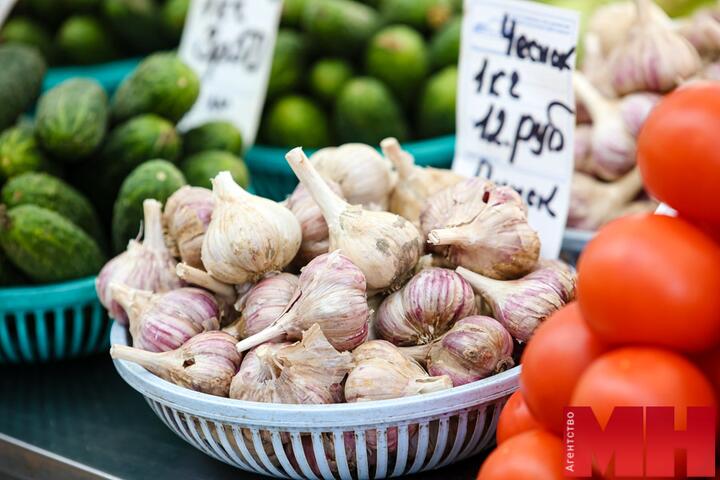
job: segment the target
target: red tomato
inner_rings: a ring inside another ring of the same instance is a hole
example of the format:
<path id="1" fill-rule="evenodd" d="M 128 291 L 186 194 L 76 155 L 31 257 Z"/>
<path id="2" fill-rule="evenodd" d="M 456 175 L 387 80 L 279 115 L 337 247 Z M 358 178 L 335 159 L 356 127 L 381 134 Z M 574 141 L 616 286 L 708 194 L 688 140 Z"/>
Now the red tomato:
<path id="1" fill-rule="evenodd" d="M 714 387 L 718 399 L 720 402 L 720 348 L 717 348 L 711 351 L 705 352 L 696 358 L 696 363 L 705 374 L 707 378 Z"/>
<path id="2" fill-rule="evenodd" d="M 531 412 L 535 418 L 556 434 L 561 435 L 564 430 L 563 408 L 568 405 L 577 380 L 588 365 L 606 350 L 605 346 L 594 336 L 583 319 L 577 303 L 573 302 L 556 312 L 541 325 L 528 343 L 521 360 L 522 368 L 520 380 L 520 388 Z"/>
<path id="3" fill-rule="evenodd" d="M 497 443 L 500 444 L 512 437 L 530 430 L 543 428 L 541 424 L 533 417 L 528 408 L 523 397 L 522 393 L 518 390 L 510 396 L 502 411 L 497 424 Z"/>
<path id="4" fill-rule="evenodd" d="M 711 385 L 699 369 L 683 356 L 667 350 L 647 347 L 626 347 L 606 353 L 594 361 L 581 376 L 572 396 L 571 404 L 577 406 L 591 406 L 601 426 L 605 426 L 616 406 L 672 406 L 676 408 L 675 425 L 677 429 L 684 430 L 686 425 L 686 406 L 707 406 L 716 407 L 716 399 Z"/>
<path id="5" fill-rule="evenodd" d="M 550 433 L 542 430 L 532 430 L 511 438 L 497 447 L 484 461 L 476 480 L 560 480 L 564 478 L 562 463 L 563 448 L 561 440 Z"/>
<path id="6" fill-rule="evenodd" d="M 665 202 L 689 218 L 720 224 L 720 203 L 716 198 L 717 189 L 720 184 L 720 150 L 717 145 L 720 128 L 720 83 L 706 83 L 679 89 L 665 97 L 653 110 L 639 134 L 637 156 L 646 187 L 657 198 Z"/>
<path id="7" fill-rule="evenodd" d="M 720 247 L 698 229 L 682 219 L 650 214 L 623 218 L 605 226 L 588 245 L 580 259 L 578 269 L 578 298 L 583 317 L 593 331 L 601 340 L 611 344 L 646 344 L 686 351 L 702 351 L 720 343 Z"/>

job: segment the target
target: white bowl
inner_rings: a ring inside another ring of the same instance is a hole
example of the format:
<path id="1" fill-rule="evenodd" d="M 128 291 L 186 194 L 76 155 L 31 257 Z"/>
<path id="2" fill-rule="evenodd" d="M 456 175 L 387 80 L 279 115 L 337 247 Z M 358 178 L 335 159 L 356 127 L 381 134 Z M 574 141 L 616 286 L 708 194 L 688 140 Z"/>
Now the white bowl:
<path id="1" fill-rule="evenodd" d="M 159 378 L 138 365 L 122 360 L 114 360 L 115 367 L 126 382 L 143 395 L 152 409 L 168 427 L 190 444 L 212 457 L 246 471 L 283 478 L 304 479 L 353 479 L 386 478 L 439 468 L 476 454 L 494 443 L 497 420 L 501 409 L 507 399 L 518 387 L 520 366 L 474 383 L 431 394 L 375 402 L 325 405 L 298 405 L 249 402 L 208 395 L 177 386 Z M 110 337 L 113 344 L 128 344 L 127 328 L 114 323 Z"/>

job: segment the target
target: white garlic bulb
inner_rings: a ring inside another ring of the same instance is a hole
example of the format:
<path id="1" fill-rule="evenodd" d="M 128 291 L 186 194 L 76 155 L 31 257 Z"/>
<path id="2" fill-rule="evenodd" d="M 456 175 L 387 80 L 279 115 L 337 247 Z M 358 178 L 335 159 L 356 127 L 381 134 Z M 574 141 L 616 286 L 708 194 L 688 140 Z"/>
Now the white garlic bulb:
<path id="1" fill-rule="evenodd" d="M 101 303 L 108 311 L 110 316 L 123 325 L 128 325 L 128 316 L 120 304 L 113 300 L 110 285 L 114 283 L 122 284 L 132 288 L 158 293 L 176 289 L 182 286 L 182 282 L 175 274 L 176 262 L 166 245 L 163 233 L 161 213 L 162 205 L 155 200 L 148 199 L 143 202 L 144 218 L 143 228 L 144 236 L 142 243 L 135 240 L 129 242 L 127 250 L 106 263 L 100 272 L 95 282 L 96 292 Z"/>
<path id="2" fill-rule="evenodd" d="M 316 404 L 339 403 L 342 399 L 340 383 L 353 366 L 352 355 L 348 352 L 341 353 L 334 349 L 323 334 L 319 326 L 315 324 L 304 333 L 301 341 L 294 344 L 264 344 L 249 352 L 231 383 L 229 397 L 243 400 L 278 403 L 303 404 Z"/>
<path id="3" fill-rule="evenodd" d="M 430 197 L 421 216 L 421 225 L 435 251 L 443 255 L 452 266 L 463 265 L 489 276 L 500 279 L 516 278 L 530 271 L 537 262 L 540 250 L 539 236 L 528 224 L 526 211 L 518 194 L 508 187 L 497 187 L 491 182 L 479 179 L 469 179 Z"/>
<path id="4" fill-rule="evenodd" d="M 423 168 L 415 165 L 413 156 L 401 148 L 396 138 L 386 138 L 381 143 L 381 147 L 384 154 L 393 164 L 398 174 L 398 182 L 390 197 L 389 210 L 409 220 L 419 227 L 419 218 L 426 201 L 430 196 L 447 187 L 455 185 L 465 178 L 447 169 Z"/>
<path id="5" fill-rule="evenodd" d="M 371 146 L 358 143 L 352 143 L 334 147 L 324 148 L 314 153 L 310 160 L 313 165 L 322 176 L 337 183 L 340 187 L 344 198 L 352 205 L 361 205 L 365 208 L 373 210 L 386 210 L 391 192 L 395 186 L 397 177 L 390 163 Z"/>
<path id="6" fill-rule="evenodd" d="M 595 9 L 588 22 L 587 32 L 597 38 L 604 55 L 608 54 L 618 46 L 624 43 L 630 30 L 637 21 L 637 8 L 632 0 L 610 2 Z M 657 5 L 652 2 L 649 6 L 649 12 L 654 21 L 660 22 L 667 26 L 671 26 L 671 21 L 663 10 Z"/>
<path id="7" fill-rule="evenodd" d="M 708 58 L 714 59 L 720 51 L 720 23 L 712 11 L 704 10 L 698 12 L 689 18 L 680 20 L 676 27 L 676 31 L 691 43 L 699 53 Z"/>
<path id="8" fill-rule="evenodd" d="M 703 66 L 700 57 L 694 46 L 674 30 L 672 26 L 656 18 L 653 13 L 654 3 L 650 0 L 635 0 L 637 11 L 637 20 L 631 27 L 624 41 L 613 48 L 608 57 L 611 83 L 618 96 L 641 91 L 649 91 L 663 93 L 671 90 L 700 71 Z"/>
<path id="9" fill-rule="evenodd" d="M 585 230 L 595 230 L 611 219 L 613 215 L 625 205 L 639 195 L 643 188 L 643 184 L 639 168 L 636 167 L 618 181 L 610 183 L 601 182 L 588 175 L 577 172 L 573 175 L 571 187 L 571 197 L 567 223 L 568 227 Z"/>
<path id="10" fill-rule="evenodd" d="M 292 261 L 298 251 L 302 237 L 300 226 L 292 212 L 278 203 L 248 193 L 235 183 L 230 173 L 225 171 L 218 174 L 213 180 L 213 192 L 215 199 L 215 207 L 210 224 L 204 238 L 202 249 L 202 261 L 208 272 L 216 279 L 226 283 L 239 284 L 259 279 L 266 273 L 281 270 Z"/>
<path id="11" fill-rule="evenodd" d="M 178 255 L 184 263 L 197 268 L 203 268 L 201 257 L 201 251 L 204 235 L 210 222 L 214 205 L 213 193 L 208 189 L 199 187 L 183 186 L 169 197 L 166 203 L 163 215 L 164 222 L 167 228 L 169 240 L 176 247 Z"/>
<path id="12" fill-rule="evenodd" d="M 311 194 L 320 207 L 328 225 L 330 242 L 330 251 L 340 250 L 362 271 L 365 276 L 369 290 L 392 290 L 400 287 L 411 273 L 423 250 L 423 239 L 417 228 L 404 218 L 392 213 L 366 210 L 359 206 L 351 205 L 334 194 L 306 157 L 301 148 L 295 148 L 286 155 L 288 162 L 295 173 Z"/>

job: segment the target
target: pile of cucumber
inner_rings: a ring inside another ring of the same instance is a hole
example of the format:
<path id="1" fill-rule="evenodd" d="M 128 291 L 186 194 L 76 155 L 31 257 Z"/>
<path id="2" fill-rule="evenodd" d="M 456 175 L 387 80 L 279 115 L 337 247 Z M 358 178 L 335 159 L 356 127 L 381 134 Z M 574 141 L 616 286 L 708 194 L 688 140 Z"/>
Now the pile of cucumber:
<path id="1" fill-rule="evenodd" d="M 9 18 L 0 31 L 0 42 L 29 44 L 39 49 L 50 65 L 81 65 L 101 63 L 120 58 L 145 54 L 158 50 L 170 48 L 178 44 L 190 0 L 18 0 Z"/>
<path id="2" fill-rule="evenodd" d="M 209 179 L 222 170 L 229 170 L 240 185 L 247 186 L 249 182 L 247 169 L 240 157 L 242 138 L 235 126 L 225 122 L 208 123 L 180 135 L 174 125 L 193 105 L 199 93 L 199 80 L 192 70 L 171 53 L 156 53 L 146 58 L 123 82 L 111 98 L 93 79 L 75 78 L 66 81 L 37 98 L 46 66 L 36 49 L 18 45 L 0 45 L 0 64 L 7 67 L 0 71 L 0 286 L 64 281 L 95 274 L 111 254 L 124 250 L 128 240 L 140 234 L 143 199 L 154 198 L 162 202 L 183 185 L 209 186 Z M 35 105 L 34 115 L 24 115 Z"/>
<path id="3" fill-rule="evenodd" d="M 276 44 L 266 106 L 260 130 L 261 143 L 282 146 L 302 145 L 308 148 L 354 142 L 376 145 L 383 138 L 393 136 L 402 141 L 439 136 L 454 133 L 457 72 L 461 27 L 461 0 L 284 0 L 281 25 Z"/>

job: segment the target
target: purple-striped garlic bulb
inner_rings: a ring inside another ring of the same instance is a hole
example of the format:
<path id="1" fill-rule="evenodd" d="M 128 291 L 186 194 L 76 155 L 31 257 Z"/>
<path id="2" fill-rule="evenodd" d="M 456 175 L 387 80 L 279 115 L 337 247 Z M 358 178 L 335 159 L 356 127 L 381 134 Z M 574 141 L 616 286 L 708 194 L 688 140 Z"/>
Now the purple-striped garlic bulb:
<path id="1" fill-rule="evenodd" d="M 356 363 L 355 367 L 351 370 L 345 384 L 345 397 L 348 403 L 390 399 L 435 392 L 452 388 L 452 382 L 447 375 L 431 377 L 418 365 L 414 362 L 408 362 L 404 364 L 381 357 L 377 358 L 368 358 Z"/>
<path id="2" fill-rule="evenodd" d="M 135 347 L 152 352 L 164 352 L 178 348 L 191 338 L 200 333 L 219 329 L 219 307 L 213 295 L 201 289 L 187 287 L 157 294 L 147 291 L 133 289 L 121 284 L 111 284 L 112 298 L 122 305 L 129 317 L 129 330 Z"/>
<path id="3" fill-rule="evenodd" d="M 448 375 L 456 387 L 491 376 L 514 366 L 513 355 L 514 339 L 503 325 L 493 318 L 478 315 L 465 318 L 457 322 L 450 331 L 429 345 L 401 348 L 402 354 L 413 356 L 417 361 L 426 365 L 429 374 L 435 376 Z"/>
<path id="4" fill-rule="evenodd" d="M 581 124 L 576 125 L 574 139 L 574 170 L 587 173 L 592 175 L 592 160 L 591 151 L 592 125 L 588 124 Z"/>
<path id="5" fill-rule="evenodd" d="M 347 257 L 337 251 L 317 257 L 304 267 L 299 278 L 299 287 L 285 312 L 269 326 L 258 333 L 240 341 L 237 346 L 239 351 L 247 350 L 284 334 L 291 340 L 299 340 L 302 336 L 302 332 L 308 329 L 314 324 L 318 324 L 330 343 L 339 351 L 351 350 L 366 340 L 368 333 L 369 310 L 367 301 L 365 277 L 360 269 Z"/>
<path id="6" fill-rule="evenodd" d="M 636 140 L 625 118 L 631 118 L 628 111 L 624 115 L 619 103 L 606 98 L 588 80 L 582 73 L 576 72 L 573 75 L 573 85 L 575 93 L 587 108 L 593 121 L 590 150 L 590 166 L 583 169 L 607 181 L 615 180 L 631 170 L 636 165 Z"/>
<path id="7" fill-rule="evenodd" d="M 300 183 L 286 202 L 286 206 L 296 217 L 300 225 L 302 233 L 302 241 L 294 262 L 300 266 L 304 265 L 321 254 L 328 253 L 329 247 L 329 237 L 328 226 L 321 209 L 304 186 Z M 339 185 L 332 180 L 324 179 L 334 193 L 342 198 L 342 192 Z"/>
<path id="8" fill-rule="evenodd" d="M 179 278 L 189 285 L 200 287 L 213 293 L 218 303 L 220 310 L 220 321 L 221 326 L 227 326 L 232 323 L 237 319 L 238 315 L 234 305 L 238 297 L 240 291 L 244 292 L 243 288 L 247 287 L 249 289 L 248 283 L 241 286 L 233 286 L 217 280 L 205 271 L 191 266 L 184 263 L 177 263 L 176 272 Z"/>
<path id="9" fill-rule="evenodd" d="M 614 90 L 620 96 L 641 91 L 650 91 L 660 93 L 668 92 L 701 70 L 702 64 L 700 56 L 692 43 L 675 31 L 673 26 L 667 22 L 656 18 L 653 12 L 654 4 L 653 0 L 635 0 L 637 19 L 630 28 L 624 42 L 616 47 L 609 53 L 607 67 L 610 73 L 610 80 Z"/>
<path id="10" fill-rule="evenodd" d="M 210 223 L 203 240 L 201 259 L 206 270 L 217 280 L 231 284 L 242 284 L 248 282 L 255 282 L 267 273 L 281 270 L 292 261 L 298 251 L 301 240 L 300 226 L 294 215 L 284 206 L 276 202 L 248 193 L 234 181 L 230 173 L 223 170 L 212 180 L 215 205 Z"/>
<path id="11" fill-rule="evenodd" d="M 414 158 L 410 153 L 402 149 L 397 139 L 393 138 L 386 138 L 380 143 L 383 153 L 393 164 L 398 174 L 398 182 L 390 197 L 389 210 L 413 222 L 416 226 L 420 226 L 420 215 L 427 199 L 434 194 L 448 187 L 453 186 L 464 180 L 465 178 L 447 169 L 437 169 L 430 167 L 425 168 L 416 165 Z"/>
<path id="12" fill-rule="evenodd" d="M 302 335 L 302 340 L 293 344 L 284 343 L 276 344 L 266 343 L 249 352 L 232 382 L 230 390 L 230 398 L 252 401 L 291 404 L 319 404 L 338 403 L 342 401 L 341 381 L 353 366 L 352 355 L 348 352 L 340 353 L 329 343 L 318 325 L 314 324 Z"/>
<path id="13" fill-rule="evenodd" d="M 527 213 L 518 194 L 508 187 L 497 187 L 491 182 L 479 179 L 470 179 L 430 197 L 421 216 L 422 229 L 436 253 L 443 254 L 451 266 L 463 265 L 493 278 L 504 279 L 518 278 L 530 271 L 537 262 L 540 250 L 539 236 L 530 226 L 527 219 Z"/>
<path id="14" fill-rule="evenodd" d="M 161 204 L 155 200 L 148 199 L 143 202 L 144 218 L 144 238 L 142 242 L 131 240 L 126 251 L 113 258 L 102 268 L 95 282 L 96 292 L 101 303 L 108 311 L 110 316 L 123 325 L 128 325 L 128 318 L 127 314 L 120 304 L 113 300 L 110 289 L 111 283 L 119 283 L 135 289 L 145 290 L 157 293 L 169 291 L 181 287 L 183 282 L 175 275 L 176 262 L 166 245 L 163 234 Z"/>
<path id="15" fill-rule="evenodd" d="M 455 270 L 468 281 L 475 291 L 485 299 L 492 310 L 493 315 L 518 341 L 527 342 L 540 324 L 554 312 L 575 298 L 576 284 L 576 272 L 562 261 L 544 261 L 539 264 L 539 268 L 521 279 L 510 281 L 501 281 L 488 278 L 460 266 Z"/>
<path id="16" fill-rule="evenodd" d="M 212 191 L 201 187 L 183 186 L 169 197 L 166 203 L 163 216 L 170 242 L 175 248 L 178 255 L 184 263 L 196 268 L 204 268 L 201 259 L 201 251 L 204 236 L 210 222 L 214 206 L 214 201 Z"/>
<path id="17" fill-rule="evenodd" d="M 268 327 L 284 313 L 299 287 L 299 281 L 297 276 L 289 273 L 280 273 L 276 274 L 270 274 L 251 287 L 246 293 L 239 298 L 235 304 L 235 309 L 241 314 L 237 321 L 225 328 L 224 330 L 239 339 L 247 338 L 260 332 Z M 277 342 L 286 340 L 284 333 L 273 340 Z"/>
<path id="18" fill-rule="evenodd" d="M 475 296 L 471 286 L 459 275 L 451 270 L 433 267 L 421 270 L 400 290 L 392 294 L 383 301 L 377 313 L 374 326 L 377 334 L 380 338 L 401 346 L 408 346 L 429 343 L 449 330 L 456 321 L 473 314 L 475 310 Z"/>
<path id="19" fill-rule="evenodd" d="M 692 44 L 699 53 L 707 59 L 715 59 L 720 51 L 720 20 L 715 12 L 711 9 L 704 9 L 687 18 L 679 20 L 676 24 L 676 31 Z"/>
<path id="20" fill-rule="evenodd" d="M 109 351 L 113 358 L 137 363 L 156 375 L 174 384 L 199 392 L 224 397 L 228 396 L 232 379 L 240 367 L 242 356 L 235 348 L 235 339 L 229 334 L 218 331 L 198 333 L 176 349 L 158 353 L 122 345 L 113 345 Z"/>
<path id="21" fill-rule="evenodd" d="M 402 217 L 389 212 L 367 210 L 358 205 L 352 205 L 335 194 L 307 158 L 301 148 L 295 148 L 286 154 L 286 159 L 300 181 L 308 190 L 321 209 L 328 225 L 330 244 L 330 251 L 340 250 L 361 270 L 365 277 L 368 289 L 372 291 L 391 291 L 399 288 L 412 273 L 414 267 L 423 252 L 423 239 L 416 226 Z"/>
<path id="22" fill-rule="evenodd" d="M 642 127 L 653 109 L 662 98 L 659 94 L 648 92 L 640 92 L 627 95 L 619 100 L 620 111 L 624 121 L 629 131 L 634 137 L 638 136 Z"/>

